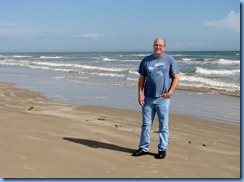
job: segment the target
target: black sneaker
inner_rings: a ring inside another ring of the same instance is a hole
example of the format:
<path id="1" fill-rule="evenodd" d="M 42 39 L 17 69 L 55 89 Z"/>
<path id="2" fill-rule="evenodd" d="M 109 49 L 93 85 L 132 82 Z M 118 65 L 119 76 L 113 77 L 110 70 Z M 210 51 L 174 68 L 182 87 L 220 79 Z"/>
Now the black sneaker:
<path id="1" fill-rule="evenodd" d="M 155 158 L 158 159 L 164 159 L 166 156 L 166 151 L 159 151 L 158 154 L 155 155 Z"/>
<path id="2" fill-rule="evenodd" d="M 140 156 L 148 154 L 146 153 L 148 152 L 144 152 L 142 148 L 139 148 L 137 151 L 133 152 L 132 156 Z"/>

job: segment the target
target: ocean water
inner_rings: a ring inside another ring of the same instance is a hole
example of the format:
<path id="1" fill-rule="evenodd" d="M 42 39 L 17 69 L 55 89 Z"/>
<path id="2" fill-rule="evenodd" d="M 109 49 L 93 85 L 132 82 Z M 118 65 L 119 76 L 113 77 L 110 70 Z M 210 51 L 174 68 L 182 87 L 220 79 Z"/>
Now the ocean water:
<path id="1" fill-rule="evenodd" d="M 20 87 L 42 92 L 46 96 L 52 99 L 63 102 L 85 105 L 98 105 L 128 109 L 139 110 L 140 108 L 137 103 L 137 82 L 139 74 L 137 72 L 141 60 L 152 52 L 97 52 L 82 53 L 61 52 L 57 53 L 0 53 L 0 81 L 16 83 Z M 240 98 L 218 95 L 220 93 L 240 95 L 240 51 L 224 51 L 194 52 L 166 52 L 174 57 L 177 62 L 180 69 L 180 79 L 179 88 L 186 91 L 177 91 L 174 95 L 172 107 L 172 111 L 177 114 L 186 114 L 208 119 L 232 122 L 240 121 Z M 196 103 L 190 100 L 182 100 L 182 93 L 189 98 L 194 97 L 195 99 L 203 98 Z M 222 102 L 216 102 L 225 99 L 233 106 L 231 108 L 224 106 Z M 210 105 L 215 107 L 215 113 L 206 105 Z M 213 92 L 215 101 L 211 103 Z M 193 90 L 198 92 L 188 92 Z M 209 103 L 205 103 L 207 99 Z M 180 103 L 175 102 L 180 100 Z"/>

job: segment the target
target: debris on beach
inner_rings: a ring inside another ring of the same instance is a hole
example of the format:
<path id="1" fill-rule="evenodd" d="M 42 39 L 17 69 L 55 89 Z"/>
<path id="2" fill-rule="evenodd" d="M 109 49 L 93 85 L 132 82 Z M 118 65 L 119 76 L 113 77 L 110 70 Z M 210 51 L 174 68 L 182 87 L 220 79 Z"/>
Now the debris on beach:
<path id="1" fill-rule="evenodd" d="M 98 118 L 98 120 L 105 120 L 105 118 Z"/>
<path id="2" fill-rule="evenodd" d="M 114 126 L 117 128 L 119 127 L 123 127 L 120 125 L 115 124 Z"/>
<path id="3" fill-rule="evenodd" d="M 35 108 L 33 107 L 29 107 L 28 110 L 33 110 Z"/>

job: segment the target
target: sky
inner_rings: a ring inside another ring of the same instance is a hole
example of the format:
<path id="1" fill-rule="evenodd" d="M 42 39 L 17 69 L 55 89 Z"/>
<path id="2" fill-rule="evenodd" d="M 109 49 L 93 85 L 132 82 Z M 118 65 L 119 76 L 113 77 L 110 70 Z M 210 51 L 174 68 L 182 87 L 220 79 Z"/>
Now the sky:
<path id="1" fill-rule="evenodd" d="M 0 0 L 0 52 L 54 52 L 73 51 L 77 52 L 124 51 L 151 51 L 153 42 L 155 38 L 160 37 L 164 38 L 167 43 L 166 51 L 211 51 L 240 50 L 240 0 L 88 0 Z"/>

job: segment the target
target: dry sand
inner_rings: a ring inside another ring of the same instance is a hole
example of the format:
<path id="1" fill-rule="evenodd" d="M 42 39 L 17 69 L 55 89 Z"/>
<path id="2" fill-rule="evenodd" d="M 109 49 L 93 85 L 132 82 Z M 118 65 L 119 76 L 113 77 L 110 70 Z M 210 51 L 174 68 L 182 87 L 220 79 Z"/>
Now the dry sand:
<path id="1" fill-rule="evenodd" d="M 13 85 L 6 83 L 0 83 L 0 176 L 3 178 L 240 178 L 240 126 L 233 125 L 201 120 L 196 118 L 178 115 L 170 115 L 170 140 L 166 158 L 162 160 L 154 159 L 154 155 L 157 151 L 158 137 L 156 132 L 158 123 L 155 120 L 151 135 L 150 155 L 136 157 L 132 157 L 131 153 L 138 148 L 138 144 L 140 135 L 141 113 L 137 111 L 121 110 L 102 107 L 88 106 L 82 106 L 63 104 L 49 100 L 37 93 L 26 90 L 12 87 Z"/>

